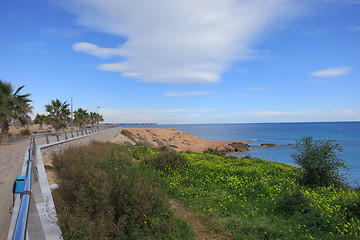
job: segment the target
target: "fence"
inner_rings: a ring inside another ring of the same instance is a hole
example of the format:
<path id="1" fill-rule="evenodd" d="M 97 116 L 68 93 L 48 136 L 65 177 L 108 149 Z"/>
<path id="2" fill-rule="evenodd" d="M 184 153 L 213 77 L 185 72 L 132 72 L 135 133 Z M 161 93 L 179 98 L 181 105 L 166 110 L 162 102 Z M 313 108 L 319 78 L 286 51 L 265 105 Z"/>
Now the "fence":
<path id="1" fill-rule="evenodd" d="M 104 125 L 106 126 L 99 127 L 99 126 L 88 128 L 76 129 L 63 131 L 53 132 L 34 134 L 33 136 L 34 138 L 45 137 L 46 139 L 46 144 L 48 144 L 51 142 L 63 140 L 67 140 L 70 138 L 72 138 L 86 135 L 98 132 L 101 130 L 99 129 L 105 129 L 114 125 Z"/>
<path id="2" fill-rule="evenodd" d="M 44 202 L 44 190 L 41 189 L 41 181 L 39 181 L 39 171 L 36 159 L 38 159 L 37 153 L 41 155 L 37 150 L 36 143 L 36 139 L 42 138 L 46 138 L 46 144 L 68 140 L 96 133 L 116 126 L 114 125 L 103 125 L 105 126 L 98 127 L 79 129 L 64 131 L 36 134 L 32 135 L 30 142 L 30 147 L 28 150 L 28 158 L 26 162 L 26 169 L 25 174 L 24 187 L 20 195 L 20 202 L 15 223 L 13 227 L 9 227 L 14 231 L 10 232 L 8 239 L 10 239 L 10 234 L 13 234 L 11 239 L 16 240 L 22 240 L 27 238 L 27 236 L 32 240 L 34 239 L 39 240 L 48 239 L 46 232 L 50 232 L 42 226 L 41 214 L 36 204 Z M 56 223 L 55 223 L 59 233 L 61 232 Z M 59 239 L 58 236 L 53 238 Z M 46 172 L 44 168 L 42 172 Z M 14 209 L 14 213 L 18 210 Z M 51 195 L 50 191 L 47 192 Z M 45 200 L 49 202 L 49 199 Z M 48 205 L 48 202 L 44 203 Z"/>

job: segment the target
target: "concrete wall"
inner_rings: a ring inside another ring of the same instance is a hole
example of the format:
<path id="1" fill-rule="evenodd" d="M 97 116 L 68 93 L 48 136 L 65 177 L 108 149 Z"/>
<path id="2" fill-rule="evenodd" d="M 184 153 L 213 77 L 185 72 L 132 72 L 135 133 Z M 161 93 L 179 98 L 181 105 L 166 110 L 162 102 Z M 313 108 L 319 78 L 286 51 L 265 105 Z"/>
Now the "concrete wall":
<path id="1" fill-rule="evenodd" d="M 51 158 L 52 153 L 71 146 L 75 146 L 84 145 L 90 143 L 91 141 L 95 141 L 104 142 L 110 141 L 116 136 L 121 133 L 122 129 L 123 128 L 117 127 L 113 128 L 111 128 L 101 132 L 94 134 L 78 137 L 71 139 L 58 142 L 40 146 L 41 147 L 41 151 L 42 157 L 44 161 L 50 160 Z"/>
<path id="2" fill-rule="evenodd" d="M 116 136 L 121 133 L 122 128 L 118 127 L 115 127 L 96 133 L 58 142 L 42 145 L 36 147 L 36 164 L 38 172 L 37 177 L 34 177 L 34 181 L 32 185 L 32 190 L 34 202 L 38 216 L 39 216 L 42 230 L 35 233 L 29 233 L 31 230 L 28 223 L 28 235 L 27 239 L 33 240 L 44 239 L 49 240 L 54 239 L 58 240 L 62 238 L 61 230 L 57 224 L 57 219 L 55 207 L 45 168 L 44 160 L 49 160 L 53 152 L 72 146 L 83 145 L 91 142 L 92 141 L 103 141 L 101 142 L 111 141 Z M 15 199 L 14 210 L 8 236 L 8 240 L 12 239 L 13 234 L 21 200 L 19 194 L 17 194 Z M 22 176 L 26 176 L 27 158 L 25 156 L 22 172 Z M 32 228 L 38 230 L 39 225 Z M 29 217 L 29 222 L 33 221 Z"/>

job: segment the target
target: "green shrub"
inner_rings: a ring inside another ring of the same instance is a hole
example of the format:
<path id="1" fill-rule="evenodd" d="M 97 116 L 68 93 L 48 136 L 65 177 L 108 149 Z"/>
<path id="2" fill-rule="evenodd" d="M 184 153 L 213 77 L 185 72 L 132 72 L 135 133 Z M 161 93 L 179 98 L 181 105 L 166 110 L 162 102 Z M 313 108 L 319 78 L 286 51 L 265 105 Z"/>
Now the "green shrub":
<path id="1" fill-rule="evenodd" d="M 250 154 L 246 154 L 245 156 L 238 157 L 241 159 L 252 159 L 252 156 Z"/>
<path id="2" fill-rule="evenodd" d="M 144 156 L 150 153 L 150 151 L 149 147 L 144 144 L 138 143 L 134 146 L 129 148 L 131 155 L 131 156 L 137 160 L 141 160 Z"/>
<path id="3" fill-rule="evenodd" d="M 347 212 L 348 218 L 355 218 L 360 219 L 360 194 L 358 193 L 356 198 L 353 200 L 348 202 L 344 207 L 346 214 Z"/>
<path id="4" fill-rule="evenodd" d="M 225 154 L 221 152 L 215 150 L 209 149 L 202 152 L 204 153 L 213 154 L 219 156 L 224 156 Z"/>
<path id="5" fill-rule="evenodd" d="M 299 152 L 298 154 L 293 154 L 292 156 L 295 162 L 301 166 L 303 170 L 302 175 L 300 182 L 305 185 L 310 187 L 325 186 L 325 187 L 333 185 L 336 186 L 344 186 L 344 174 L 340 174 L 340 169 L 347 169 L 345 161 L 341 159 L 336 155 L 336 151 L 342 151 L 341 145 L 334 140 L 315 140 L 311 137 L 304 137 L 299 140 L 297 140 L 294 146 Z"/>
<path id="6" fill-rule="evenodd" d="M 53 159 L 54 167 L 60 180 L 59 188 L 53 192 L 58 213 L 58 221 L 63 233 L 64 239 L 172 239 L 193 239 L 192 230 L 181 220 L 175 219 L 169 207 L 169 200 L 161 189 L 157 172 L 150 168 L 145 168 L 131 162 L 131 151 L 124 151 L 124 147 L 118 147 L 113 144 L 94 142 L 86 146 L 70 148 L 54 155 Z"/>
<path id="7" fill-rule="evenodd" d="M 31 131 L 28 129 L 22 129 L 21 131 L 20 129 L 20 134 L 22 137 L 29 136 L 31 135 Z"/>
<path id="8" fill-rule="evenodd" d="M 284 192 L 280 199 L 277 202 L 275 209 L 279 212 L 289 216 L 296 214 L 294 213 L 306 214 L 310 212 L 311 210 L 310 204 L 310 200 L 306 197 L 300 189 L 296 189 L 295 191 L 291 192 Z"/>
<path id="9" fill-rule="evenodd" d="M 164 171 L 172 169 L 172 168 L 176 168 L 186 166 L 187 162 L 187 160 L 184 156 L 179 153 L 175 152 L 159 152 L 161 153 L 146 156 L 143 161 L 143 164 L 152 166 L 153 167 L 158 170 L 160 170 Z"/>

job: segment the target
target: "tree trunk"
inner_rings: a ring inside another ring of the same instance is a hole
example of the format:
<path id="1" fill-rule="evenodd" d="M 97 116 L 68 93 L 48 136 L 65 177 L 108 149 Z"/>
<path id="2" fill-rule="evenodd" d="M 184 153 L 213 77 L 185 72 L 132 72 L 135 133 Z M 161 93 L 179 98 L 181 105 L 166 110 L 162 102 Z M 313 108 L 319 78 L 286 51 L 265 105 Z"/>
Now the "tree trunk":
<path id="1" fill-rule="evenodd" d="M 8 145 L 9 143 L 9 122 L 6 120 L 4 120 L 2 125 L 0 137 L 0 145 Z"/>

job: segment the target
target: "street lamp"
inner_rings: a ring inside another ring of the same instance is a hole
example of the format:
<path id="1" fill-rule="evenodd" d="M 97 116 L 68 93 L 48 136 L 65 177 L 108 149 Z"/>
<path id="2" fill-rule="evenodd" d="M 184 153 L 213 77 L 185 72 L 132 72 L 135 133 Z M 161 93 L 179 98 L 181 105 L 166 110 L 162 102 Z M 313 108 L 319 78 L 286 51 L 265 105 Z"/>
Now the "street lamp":
<path id="1" fill-rule="evenodd" d="M 100 120 L 99 113 L 98 112 L 100 107 L 98 105 L 97 110 L 97 124 L 99 127 L 99 118 Z"/>

